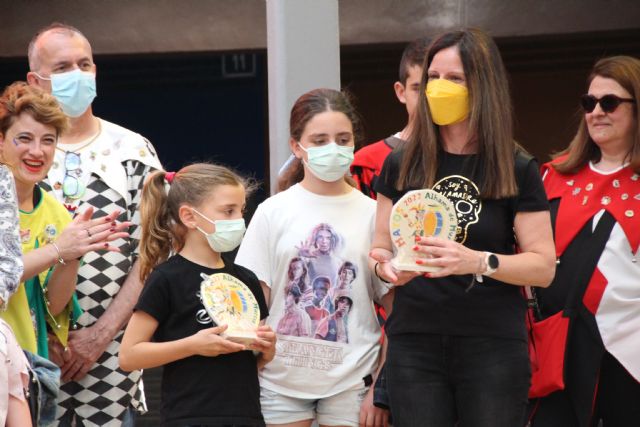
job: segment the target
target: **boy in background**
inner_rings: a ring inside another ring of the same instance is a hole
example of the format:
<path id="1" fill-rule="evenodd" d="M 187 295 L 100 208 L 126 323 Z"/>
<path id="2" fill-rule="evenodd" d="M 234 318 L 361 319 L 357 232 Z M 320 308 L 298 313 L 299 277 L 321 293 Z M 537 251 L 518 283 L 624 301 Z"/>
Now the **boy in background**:
<path id="1" fill-rule="evenodd" d="M 393 85 L 396 96 L 401 103 L 405 104 L 407 112 L 407 123 L 402 130 L 387 138 L 365 146 L 356 152 L 351 168 L 352 175 L 360 190 L 369 197 L 376 199 L 376 194 L 373 189 L 374 183 L 380 173 L 384 161 L 394 148 L 407 139 L 409 135 L 411 119 L 417 108 L 424 59 L 430 42 L 429 38 L 421 38 L 413 41 L 406 46 L 403 52 L 399 68 L 399 79 Z"/>

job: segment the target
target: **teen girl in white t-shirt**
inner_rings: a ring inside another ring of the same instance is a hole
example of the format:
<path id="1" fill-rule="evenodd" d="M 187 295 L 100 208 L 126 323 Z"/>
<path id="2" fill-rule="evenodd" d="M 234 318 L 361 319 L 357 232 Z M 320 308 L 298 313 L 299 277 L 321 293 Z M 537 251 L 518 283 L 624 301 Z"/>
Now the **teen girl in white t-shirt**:
<path id="1" fill-rule="evenodd" d="M 298 175 L 294 169 L 292 183 L 300 181 L 286 190 L 268 199 L 259 206 L 250 224 L 237 256 L 236 262 L 254 271 L 261 282 L 271 312 L 267 322 L 275 331 L 284 315 L 291 317 L 291 295 L 302 295 L 306 291 L 290 286 L 289 267 L 291 261 L 303 259 L 313 295 L 311 299 L 298 298 L 298 316 L 308 316 L 304 323 L 316 328 L 308 334 L 278 334 L 275 359 L 260 372 L 262 410 L 266 423 L 273 426 L 309 427 L 315 418 L 321 426 L 386 425 L 387 412 L 372 406 L 372 392 L 369 388 L 375 376 L 380 352 L 380 330 L 372 302 L 386 300 L 387 288 L 368 270 L 367 259 L 375 223 L 375 203 L 350 185 L 345 178 L 352 161 L 357 121 L 353 108 L 343 93 L 328 89 L 317 89 L 302 95 L 293 106 L 290 125 L 291 133 L 290 146 L 299 164 Z M 339 283 L 340 269 L 346 262 L 352 269 L 353 280 L 348 287 Z M 281 331 L 297 329 L 280 327 Z"/>

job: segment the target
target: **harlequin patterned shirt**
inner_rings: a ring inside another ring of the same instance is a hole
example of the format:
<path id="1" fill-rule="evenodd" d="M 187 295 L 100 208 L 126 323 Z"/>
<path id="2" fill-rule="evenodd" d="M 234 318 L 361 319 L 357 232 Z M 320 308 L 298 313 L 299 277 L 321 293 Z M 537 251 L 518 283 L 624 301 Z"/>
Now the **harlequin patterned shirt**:
<path id="1" fill-rule="evenodd" d="M 130 237 L 111 242 L 121 252 L 89 253 L 83 257 L 83 264 L 80 268 L 76 293 L 83 313 L 78 320 L 79 327 L 91 326 L 102 316 L 121 288 L 136 258 L 140 222 L 138 206 L 145 175 L 161 167 L 152 144 L 140 135 L 100 118 L 101 130 L 97 138 L 88 146 L 79 150 L 80 166 L 76 176 L 86 189 L 79 199 L 68 198 L 63 195 L 62 184 L 66 175 L 65 160 L 67 153 L 62 150 L 56 150 L 55 160 L 43 187 L 59 198 L 71 212 L 80 212 L 90 206 L 95 209 L 94 217 L 104 216 L 117 209 L 121 211 L 118 221 L 131 221 Z M 120 331 L 84 378 L 77 382 L 73 381 L 62 384 L 58 402 L 58 420 L 72 410 L 85 426 L 119 426 L 126 410 L 130 405 L 142 412 L 146 410 L 141 384 L 141 371 L 125 372 L 119 369 L 118 354 L 123 331 Z"/>

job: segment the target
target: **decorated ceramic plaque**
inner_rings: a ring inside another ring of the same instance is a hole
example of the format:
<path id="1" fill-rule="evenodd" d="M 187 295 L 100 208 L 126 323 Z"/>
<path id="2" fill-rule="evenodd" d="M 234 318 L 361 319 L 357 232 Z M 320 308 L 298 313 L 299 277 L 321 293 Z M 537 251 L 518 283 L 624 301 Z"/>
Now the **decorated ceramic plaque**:
<path id="1" fill-rule="evenodd" d="M 457 218 L 454 206 L 448 198 L 431 189 L 409 191 L 393 206 L 390 217 L 390 233 L 396 255 L 391 262 L 395 269 L 409 271 L 422 271 L 431 272 L 436 271 L 440 268 L 415 264 L 415 259 L 425 256 L 417 253 L 412 249 L 415 244 L 415 237 L 433 236 L 452 240 L 456 237 Z"/>
<path id="2" fill-rule="evenodd" d="M 260 311 L 258 303 L 250 289 L 243 283 L 235 277 L 226 273 L 217 273 L 210 275 L 202 274 L 201 292 L 202 302 L 208 314 L 217 325 L 228 325 L 227 330 L 221 335 L 226 339 L 246 345 L 251 344 L 256 337 L 256 330 L 260 321 Z"/>

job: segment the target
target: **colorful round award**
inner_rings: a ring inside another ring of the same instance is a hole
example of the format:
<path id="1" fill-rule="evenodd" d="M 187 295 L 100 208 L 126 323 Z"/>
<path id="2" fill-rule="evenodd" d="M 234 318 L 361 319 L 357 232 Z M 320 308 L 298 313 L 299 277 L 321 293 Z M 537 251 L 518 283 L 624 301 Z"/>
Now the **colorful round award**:
<path id="1" fill-rule="evenodd" d="M 415 264 L 416 259 L 425 256 L 412 250 L 415 245 L 415 237 L 433 236 L 451 240 L 455 239 L 457 226 L 457 216 L 454 206 L 448 198 L 431 189 L 409 191 L 393 206 L 390 217 L 390 228 L 391 238 L 396 254 L 391 262 L 396 269 L 407 271 L 421 271 L 434 272 L 441 268 Z"/>
<path id="2" fill-rule="evenodd" d="M 221 335 L 226 339 L 246 345 L 252 344 L 256 337 L 256 330 L 260 321 L 260 310 L 255 296 L 247 286 L 235 277 L 226 273 L 218 273 L 210 275 L 202 274 L 201 293 L 202 302 L 208 314 L 217 325 L 228 325 L 227 330 Z"/>

